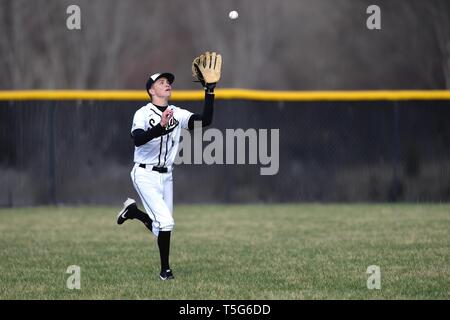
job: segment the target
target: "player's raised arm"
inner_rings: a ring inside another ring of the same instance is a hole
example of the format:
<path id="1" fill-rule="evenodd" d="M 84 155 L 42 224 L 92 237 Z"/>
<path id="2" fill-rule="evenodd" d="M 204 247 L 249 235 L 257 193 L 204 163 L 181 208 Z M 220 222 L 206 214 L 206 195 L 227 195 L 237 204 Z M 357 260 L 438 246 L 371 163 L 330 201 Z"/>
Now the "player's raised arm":
<path id="1" fill-rule="evenodd" d="M 188 127 L 191 131 L 194 127 L 194 121 L 201 121 L 203 127 L 210 125 L 212 121 L 214 100 L 214 90 L 217 83 L 220 79 L 221 75 L 222 58 L 221 55 L 214 52 L 205 52 L 205 53 L 194 59 L 192 65 L 192 70 L 195 81 L 200 82 L 205 90 L 205 100 L 204 109 L 202 114 L 194 114 L 189 118 Z"/>
<path id="2" fill-rule="evenodd" d="M 197 121 L 201 121 L 203 127 L 210 125 L 212 122 L 213 115 L 214 95 L 214 88 L 212 88 L 210 92 L 206 91 L 205 92 L 205 102 L 203 112 L 202 114 L 192 114 L 190 118 L 189 117 L 188 127 L 190 130 L 194 129 L 194 122 Z"/>

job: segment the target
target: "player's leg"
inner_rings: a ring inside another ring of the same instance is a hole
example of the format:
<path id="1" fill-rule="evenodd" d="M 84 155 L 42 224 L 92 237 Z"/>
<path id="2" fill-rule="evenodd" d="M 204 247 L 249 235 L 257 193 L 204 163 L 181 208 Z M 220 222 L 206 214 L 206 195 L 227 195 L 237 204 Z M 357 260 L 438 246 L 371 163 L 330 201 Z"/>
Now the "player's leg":
<path id="1" fill-rule="evenodd" d="M 175 278 L 174 277 L 169 263 L 170 245 L 171 231 L 160 231 L 158 237 L 158 246 L 160 254 L 161 269 L 160 276 L 161 280 L 166 280 Z"/>
<path id="2" fill-rule="evenodd" d="M 161 266 L 161 271 L 160 278 L 163 280 L 169 279 L 173 279 L 173 274 L 170 268 L 169 263 L 170 250 L 171 230 L 169 231 L 160 231 L 158 238 L 158 244 L 160 252 Z M 171 217 L 173 218 L 173 182 L 171 173 L 161 174 L 163 189 L 163 199 L 169 211 Z"/>
<path id="3" fill-rule="evenodd" d="M 155 220 L 152 227 L 152 232 L 157 236 L 157 240 L 160 256 L 161 269 L 160 276 L 162 280 L 172 279 L 174 278 L 171 270 L 169 261 L 170 247 L 171 232 L 174 224 L 172 216 L 165 203 L 162 196 L 156 197 L 152 194 L 147 200 L 150 198 L 152 202 L 146 201 L 144 206 L 148 212 L 154 212 Z M 146 193 L 144 191 L 144 199 Z"/>
<path id="4" fill-rule="evenodd" d="M 137 206 L 136 201 L 133 199 L 129 198 L 124 202 L 122 210 L 118 212 L 117 219 L 117 224 L 123 224 L 126 220 L 131 219 L 137 219 L 141 221 L 151 232 L 152 228 L 152 221 L 146 212 L 141 211 Z"/>
<path id="5" fill-rule="evenodd" d="M 160 230 L 171 230 L 173 226 L 173 220 L 168 209 L 163 200 L 163 193 L 162 182 L 158 172 L 152 171 L 144 168 L 136 167 L 131 171 L 131 176 L 135 189 L 140 197 L 146 212 L 152 222 L 152 231 L 156 237 Z"/>
<path id="6" fill-rule="evenodd" d="M 163 189 L 164 187 L 163 194 L 164 202 L 165 202 L 172 216 L 173 216 L 173 180 L 172 173 L 167 173 L 163 175 Z"/>
<path id="7" fill-rule="evenodd" d="M 173 276 L 169 264 L 170 235 L 174 225 L 173 217 L 163 198 L 163 180 L 160 173 L 137 167 L 133 170 L 131 174 L 134 186 L 139 195 L 140 196 L 145 209 L 153 222 L 152 227 L 153 234 L 158 237 L 158 245 L 160 253 L 161 265 L 161 271 L 160 276 L 162 280 L 173 279 Z"/>

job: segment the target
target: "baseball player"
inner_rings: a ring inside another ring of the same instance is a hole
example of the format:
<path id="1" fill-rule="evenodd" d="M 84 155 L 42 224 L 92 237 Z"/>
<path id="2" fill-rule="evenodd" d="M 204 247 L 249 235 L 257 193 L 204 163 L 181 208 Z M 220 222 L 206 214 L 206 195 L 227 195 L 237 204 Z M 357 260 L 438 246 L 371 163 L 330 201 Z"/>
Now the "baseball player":
<path id="1" fill-rule="evenodd" d="M 205 98 L 203 114 L 196 114 L 168 103 L 172 93 L 172 87 L 175 77 L 170 73 L 156 73 L 150 76 L 146 84 L 146 89 L 152 101 L 135 112 L 131 132 L 135 147 L 134 154 L 134 165 L 131 171 L 131 179 L 145 209 L 145 212 L 138 209 L 135 199 L 127 198 L 122 209 L 117 216 L 118 225 L 129 219 L 138 219 L 156 236 L 160 255 L 161 269 L 159 276 L 161 280 L 175 279 L 169 264 L 169 257 L 171 233 L 174 227 L 173 210 L 173 181 L 172 177 L 173 165 L 178 149 L 181 129 L 193 130 L 195 121 L 200 121 L 203 127 L 211 124 L 213 115 L 214 89 L 220 77 L 221 67 L 221 58 L 219 54 L 207 52 L 194 59 L 192 67 L 194 76 L 203 86 L 205 90 Z"/>

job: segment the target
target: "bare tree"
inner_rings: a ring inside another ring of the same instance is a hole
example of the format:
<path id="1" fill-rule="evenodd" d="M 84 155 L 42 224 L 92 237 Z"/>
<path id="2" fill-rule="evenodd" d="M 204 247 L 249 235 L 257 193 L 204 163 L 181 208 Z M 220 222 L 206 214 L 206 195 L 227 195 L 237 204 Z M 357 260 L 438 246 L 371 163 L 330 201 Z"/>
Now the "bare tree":
<path id="1" fill-rule="evenodd" d="M 82 29 L 70 31 L 66 27 L 66 7 L 73 3 L 68 0 L 1 0 L 0 5 L 0 66 L 4 72 L 0 76 L 0 89 L 76 89 L 142 89 L 149 74 L 163 69 L 177 74 L 177 88 L 199 88 L 191 81 L 190 66 L 193 57 L 206 50 L 218 50 L 224 57 L 224 65 L 222 87 L 240 87 L 262 89 L 279 89 L 306 90 L 317 89 L 450 88 L 450 8 L 447 0 L 422 1 L 418 0 L 379 1 L 382 11 L 382 31 L 368 31 L 365 26 L 366 7 L 373 2 L 366 0 L 247 0 L 243 1 L 181 0 L 116 0 L 76 1 L 81 9 Z M 237 20 L 230 20 L 227 13 L 236 9 L 240 15 Z"/>
<path id="2" fill-rule="evenodd" d="M 450 90 L 450 2 L 443 0 L 437 3 L 436 5 L 427 7 L 429 11 L 431 11 L 433 25 L 436 38 L 439 50 L 441 54 L 442 71 L 445 79 L 445 88 Z"/>

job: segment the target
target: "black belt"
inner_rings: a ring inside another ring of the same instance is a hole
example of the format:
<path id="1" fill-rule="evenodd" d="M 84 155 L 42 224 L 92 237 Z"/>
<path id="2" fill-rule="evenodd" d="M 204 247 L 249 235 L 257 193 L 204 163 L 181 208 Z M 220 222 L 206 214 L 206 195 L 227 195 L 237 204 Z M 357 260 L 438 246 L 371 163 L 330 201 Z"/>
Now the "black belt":
<path id="1" fill-rule="evenodd" d="M 168 171 L 169 170 L 165 167 L 157 167 L 153 166 L 152 170 L 155 171 L 159 172 L 160 173 L 167 173 Z M 139 167 L 144 168 L 146 168 L 146 164 L 139 164 Z"/>

